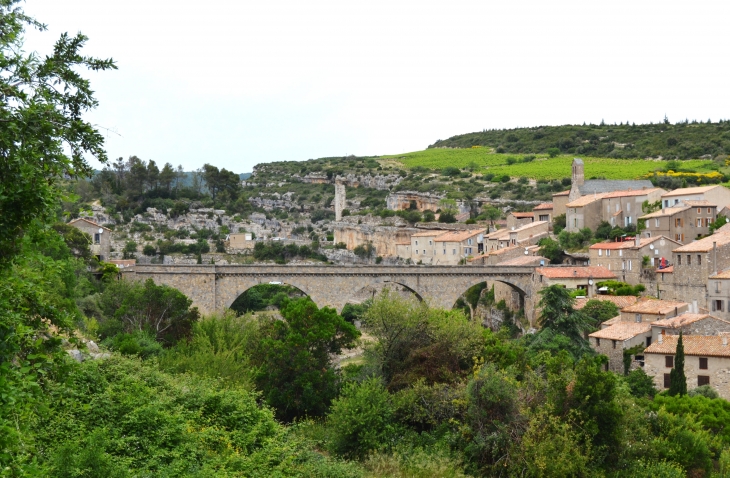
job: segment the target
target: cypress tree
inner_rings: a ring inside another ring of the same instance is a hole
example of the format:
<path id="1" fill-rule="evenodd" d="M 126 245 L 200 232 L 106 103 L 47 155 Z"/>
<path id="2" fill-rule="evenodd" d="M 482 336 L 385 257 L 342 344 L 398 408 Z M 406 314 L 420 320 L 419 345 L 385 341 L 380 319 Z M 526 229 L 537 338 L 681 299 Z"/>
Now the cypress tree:
<path id="1" fill-rule="evenodd" d="M 684 351 L 682 333 L 681 330 L 677 344 L 674 362 L 674 367 L 670 373 L 670 386 L 668 394 L 672 396 L 679 395 L 685 395 L 687 392 L 687 387 L 686 378 L 684 370 Z"/>

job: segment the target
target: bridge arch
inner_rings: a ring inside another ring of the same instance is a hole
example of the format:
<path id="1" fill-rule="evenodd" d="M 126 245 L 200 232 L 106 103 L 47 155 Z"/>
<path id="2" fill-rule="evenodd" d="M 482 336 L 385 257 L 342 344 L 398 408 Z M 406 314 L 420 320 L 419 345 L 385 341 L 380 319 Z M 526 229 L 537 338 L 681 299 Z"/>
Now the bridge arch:
<path id="1" fill-rule="evenodd" d="M 320 305 L 307 286 L 307 284 L 294 278 L 289 277 L 285 278 L 257 278 L 242 276 L 235 276 L 231 277 L 217 278 L 216 290 L 217 294 L 216 300 L 217 308 L 221 310 L 229 309 L 238 298 L 254 287 L 267 284 L 278 285 L 285 285 L 293 287 L 299 290 L 319 306 Z"/>

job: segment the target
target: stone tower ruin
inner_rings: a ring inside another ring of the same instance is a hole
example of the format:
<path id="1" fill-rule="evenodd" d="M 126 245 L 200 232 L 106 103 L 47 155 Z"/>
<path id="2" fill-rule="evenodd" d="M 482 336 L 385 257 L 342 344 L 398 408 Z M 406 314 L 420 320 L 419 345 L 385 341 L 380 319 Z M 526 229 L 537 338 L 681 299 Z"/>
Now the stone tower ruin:
<path id="1" fill-rule="evenodd" d="M 335 195 L 334 199 L 335 219 L 336 221 L 340 221 L 342 218 L 342 212 L 346 207 L 346 195 L 345 184 L 340 180 L 335 179 Z"/>

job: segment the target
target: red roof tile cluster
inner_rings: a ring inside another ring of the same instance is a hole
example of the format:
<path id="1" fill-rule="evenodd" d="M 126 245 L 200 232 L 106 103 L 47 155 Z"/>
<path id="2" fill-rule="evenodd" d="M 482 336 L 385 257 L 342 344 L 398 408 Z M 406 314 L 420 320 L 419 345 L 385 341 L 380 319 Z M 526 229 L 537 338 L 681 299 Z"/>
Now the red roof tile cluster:
<path id="1" fill-rule="evenodd" d="M 727 344 L 728 340 L 728 336 L 723 336 L 683 335 L 683 341 L 684 351 L 685 355 L 700 356 L 730 357 L 730 345 Z M 644 354 L 653 354 L 672 355 L 676 353 L 676 349 L 679 335 L 662 335 L 662 342 L 656 341 L 644 350 Z"/>
<path id="2" fill-rule="evenodd" d="M 538 210 L 551 210 L 555 207 L 554 206 L 552 202 L 548 203 L 542 203 L 537 206 L 533 208 L 533 211 Z"/>
<path id="3" fill-rule="evenodd" d="M 604 198 L 609 198 L 630 197 L 641 196 L 646 195 L 653 192 L 660 191 L 665 191 L 660 188 L 648 188 L 646 189 L 631 190 L 615 191 L 604 195 Z"/>
<path id="4" fill-rule="evenodd" d="M 627 313 L 641 313 L 663 315 L 687 306 L 689 305 L 685 302 L 653 299 L 643 299 L 630 306 L 622 309 L 622 312 Z"/>
<path id="5" fill-rule="evenodd" d="M 511 212 L 510 214 L 517 218 L 534 218 L 534 213 L 532 212 Z"/>
<path id="6" fill-rule="evenodd" d="M 630 306 L 636 303 L 638 299 L 636 296 L 621 296 L 601 295 L 597 295 L 591 298 L 577 299 L 576 300 L 574 305 L 574 309 L 580 310 L 586 305 L 589 300 L 593 300 L 608 301 L 612 302 L 620 309 Z"/>
<path id="7" fill-rule="evenodd" d="M 537 268 L 536 272 L 546 277 L 554 279 L 588 278 L 599 279 L 611 279 L 617 277 L 611 271 L 604 267 L 600 266 L 572 267 L 557 266 L 553 267 L 547 267 Z"/>
<path id="8" fill-rule="evenodd" d="M 640 334 L 648 333 L 651 329 L 651 325 L 647 323 L 625 322 L 618 322 L 611 325 L 611 326 L 589 334 L 589 337 L 602 339 L 617 340 L 623 341 L 634 337 Z"/>

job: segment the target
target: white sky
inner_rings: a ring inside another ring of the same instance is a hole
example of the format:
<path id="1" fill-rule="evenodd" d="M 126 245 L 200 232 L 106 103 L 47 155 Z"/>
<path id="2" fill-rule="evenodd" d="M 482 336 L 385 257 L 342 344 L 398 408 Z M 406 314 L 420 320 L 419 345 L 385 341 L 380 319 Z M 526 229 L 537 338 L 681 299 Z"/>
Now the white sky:
<path id="1" fill-rule="evenodd" d="M 730 65 L 728 61 L 730 2 L 693 0 L 531 1 L 328 0 L 322 1 L 148 0 L 27 0 L 25 10 L 50 28 L 45 34 L 28 34 L 27 49 L 47 53 L 60 32 L 82 32 L 90 37 L 86 54 L 116 59 L 120 70 L 89 75 L 101 104 L 89 120 L 121 134 L 107 134 L 109 158 L 132 155 L 193 169 L 206 162 L 238 172 L 249 172 L 259 161 L 298 160 L 328 156 L 394 154 L 423 149 L 436 140 L 481 129 L 607 121 L 659 122 L 666 114 L 673 123 L 684 118 L 702 120 L 728 118 Z"/>

